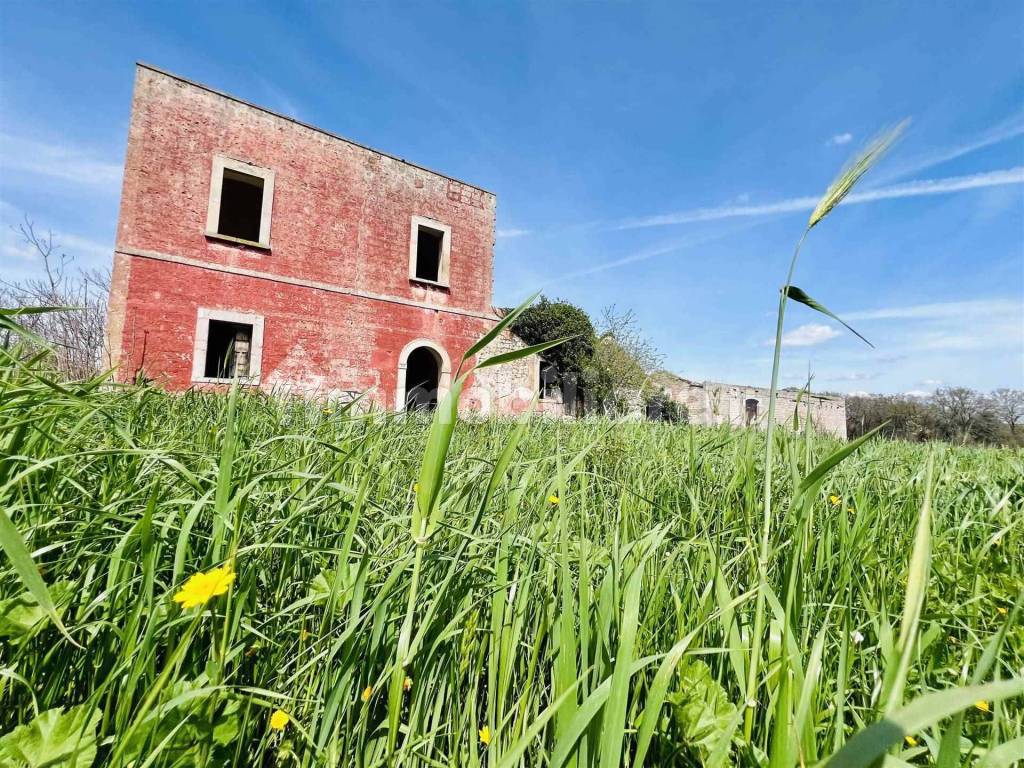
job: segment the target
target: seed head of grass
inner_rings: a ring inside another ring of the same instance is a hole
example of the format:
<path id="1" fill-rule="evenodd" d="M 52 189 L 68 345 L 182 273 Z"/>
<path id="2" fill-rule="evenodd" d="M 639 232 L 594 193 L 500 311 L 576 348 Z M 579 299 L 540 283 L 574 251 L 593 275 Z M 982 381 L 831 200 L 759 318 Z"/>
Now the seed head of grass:
<path id="1" fill-rule="evenodd" d="M 847 195 L 863 175 L 875 165 L 900 136 L 909 124 L 909 119 L 905 119 L 892 129 L 884 132 L 870 142 L 865 149 L 850 162 L 828 188 L 811 215 L 806 229 L 811 229 L 833 210 Z"/>

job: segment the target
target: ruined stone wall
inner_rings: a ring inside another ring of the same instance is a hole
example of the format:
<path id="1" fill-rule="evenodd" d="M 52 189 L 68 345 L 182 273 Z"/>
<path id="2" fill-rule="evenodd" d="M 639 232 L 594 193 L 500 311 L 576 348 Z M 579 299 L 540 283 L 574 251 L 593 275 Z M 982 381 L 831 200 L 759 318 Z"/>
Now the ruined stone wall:
<path id="1" fill-rule="evenodd" d="M 426 339 L 439 346 L 453 362 L 497 321 L 491 305 L 495 199 L 491 193 L 366 148 L 140 64 L 136 74 L 112 282 L 108 332 L 122 379 L 141 372 L 173 390 L 195 385 L 192 362 L 199 308 L 256 314 L 263 318 L 262 368 L 258 386 L 334 394 L 370 390 L 370 398 L 387 407 L 395 407 L 400 352 L 415 340 Z M 222 156 L 274 171 L 269 249 L 228 241 L 206 233 L 213 157 Z M 450 286 L 444 287 L 409 279 L 410 227 L 413 216 L 427 217 L 450 226 Z M 536 386 L 532 373 L 523 383 Z"/>
<path id="2" fill-rule="evenodd" d="M 464 398 L 468 407 L 485 415 L 501 415 L 521 412 L 528 407 L 536 391 L 539 380 L 539 358 L 534 355 L 508 363 L 483 369 L 476 373 L 473 385 L 467 390 Z M 506 329 L 481 351 L 478 358 L 482 361 L 497 355 L 515 351 L 527 346 L 520 338 Z"/>
<path id="3" fill-rule="evenodd" d="M 711 426 L 718 425 L 746 426 L 748 422 L 747 400 L 757 401 L 757 408 L 753 423 L 762 428 L 766 422 L 770 391 L 764 388 L 713 382 L 694 382 L 669 374 L 661 374 L 654 379 L 675 400 L 688 408 L 691 423 Z M 802 429 L 809 402 L 812 424 L 816 430 L 846 439 L 846 411 L 844 399 L 829 396 L 813 395 L 801 398 L 798 406 L 796 399 L 796 391 L 787 389 L 777 392 L 775 422 L 788 427 L 793 424 L 794 411 L 799 407 L 799 423 Z"/>

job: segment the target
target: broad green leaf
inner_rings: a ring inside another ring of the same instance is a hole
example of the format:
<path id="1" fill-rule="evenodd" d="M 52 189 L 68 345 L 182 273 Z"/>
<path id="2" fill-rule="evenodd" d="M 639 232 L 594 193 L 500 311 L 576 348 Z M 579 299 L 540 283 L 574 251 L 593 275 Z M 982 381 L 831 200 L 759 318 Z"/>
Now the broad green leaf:
<path id="1" fill-rule="evenodd" d="M 684 637 L 672 647 L 661 664 L 650 687 L 637 736 L 637 744 L 634 765 L 639 768 L 643 765 L 656 726 L 661 715 L 661 709 L 665 701 L 668 689 L 683 657 L 696 634 L 697 629 Z"/>
<path id="2" fill-rule="evenodd" d="M 96 727 L 101 717 L 101 711 L 97 708 L 84 704 L 71 708 L 66 712 L 60 707 L 40 713 L 32 722 L 18 727 L 0 739 L 0 765 L 15 766 L 25 766 L 31 768 L 89 768 L 96 759 Z"/>
<path id="3" fill-rule="evenodd" d="M 738 723 L 737 708 L 730 700 L 726 692 L 715 679 L 707 665 L 699 660 L 687 659 L 679 668 L 678 691 L 667 698 L 672 707 L 673 717 L 688 746 L 693 750 L 703 763 L 714 753 L 721 750 L 723 741 L 727 744 L 731 741 Z"/>
<path id="4" fill-rule="evenodd" d="M 653 532 L 643 554 L 638 556 L 626 583 L 622 598 L 622 616 L 612 678 L 612 683 L 602 722 L 600 768 L 614 768 L 620 764 L 625 732 L 629 686 L 639 623 L 641 589 L 647 561 L 658 548 L 667 530 L 663 528 Z"/>
<path id="5" fill-rule="evenodd" d="M 49 615 L 30 591 L 15 597 L 0 601 L 0 636 L 18 640 L 27 637 L 49 619 Z M 72 590 L 72 583 L 64 581 L 54 584 L 50 589 L 58 615 L 62 615 L 63 607 Z"/>
<path id="6" fill-rule="evenodd" d="M 978 761 L 977 768 L 1009 768 L 1013 765 L 1019 765 L 1024 759 L 1024 736 L 1021 736 L 989 749 Z"/>
<path id="7" fill-rule="evenodd" d="M 553 749 L 549 768 L 561 768 L 573 753 L 581 737 L 601 710 L 606 702 L 611 688 L 612 678 L 608 677 L 603 680 L 582 703 L 562 734 L 557 740 Z M 644 669 L 660 657 L 656 655 L 643 658 L 634 663 L 630 671 L 631 676 Z"/>
<path id="8" fill-rule="evenodd" d="M 896 666 L 885 670 L 883 689 L 884 712 L 891 712 L 901 704 L 910 663 L 918 639 L 918 627 L 926 593 L 930 569 L 931 549 L 931 504 L 934 457 L 930 455 L 926 471 L 924 497 L 919 516 L 908 573 L 903 615 L 896 650 L 898 655 Z"/>
<path id="9" fill-rule="evenodd" d="M 497 324 L 467 350 L 462 359 L 464 362 L 472 357 L 487 346 L 491 342 L 523 312 L 527 308 L 535 301 L 541 291 L 537 291 L 526 299 L 517 307 L 503 316 Z"/>
<path id="10" fill-rule="evenodd" d="M 564 343 L 572 337 L 564 337 L 556 340 L 545 342 L 493 356 L 483 361 L 476 366 L 476 369 L 480 369 L 510 362 L 527 357 L 534 354 L 538 354 L 546 350 Z"/>
<path id="11" fill-rule="evenodd" d="M 869 346 L 874 348 L 873 344 L 838 316 L 796 286 L 792 285 L 787 287 L 787 294 L 788 298 L 803 304 L 821 313 L 834 319 L 845 327 Z"/>
<path id="12" fill-rule="evenodd" d="M 828 759 L 825 768 L 866 768 L 883 756 L 890 747 L 899 743 L 908 735 L 913 735 L 945 718 L 971 707 L 979 700 L 995 701 L 1024 694 L 1024 676 L 982 685 L 961 687 L 927 694 L 888 714 L 882 719 L 856 734 L 845 746 Z"/>
<path id="13" fill-rule="evenodd" d="M 468 373 L 458 377 L 444 396 L 435 411 L 427 439 L 420 470 L 411 525 L 411 534 L 414 540 L 420 540 L 429 536 L 440 521 L 435 506 L 439 507 L 438 498 L 444 474 L 445 462 L 455 426 L 457 421 L 459 399 Z"/>
<path id="14" fill-rule="evenodd" d="M 62 622 L 53 600 L 24 540 L 11 520 L 6 510 L 0 512 L 0 544 L 25 587 L 63 635 L 76 647 L 81 647 L 70 635 Z"/>

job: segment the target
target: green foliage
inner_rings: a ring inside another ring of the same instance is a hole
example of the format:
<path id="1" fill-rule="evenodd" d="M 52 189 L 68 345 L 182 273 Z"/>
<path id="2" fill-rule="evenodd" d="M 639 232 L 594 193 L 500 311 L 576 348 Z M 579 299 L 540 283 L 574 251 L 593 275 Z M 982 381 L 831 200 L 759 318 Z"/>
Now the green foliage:
<path id="1" fill-rule="evenodd" d="M 740 720 L 737 706 L 730 700 L 726 691 L 714 678 L 708 665 L 698 660 L 684 660 L 678 671 L 678 689 L 667 697 L 671 708 L 671 716 L 684 744 L 694 753 L 693 757 L 706 766 L 714 755 L 728 755 L 730 743 L 737 733 Z"/>
<path id="2" fill-rule="evenodd" d="M 832 439 L 780 432 L 767 567 L 760 569 L 751 528 L 762 497 L 764 432 L 599 419 L 453 421 L 440 442 L 437 423 L 376 412 L 325 413 L 316 403 L 249 392 L 169 394 L 148 386 L 47 382 L 36 369 L 8 360 L 0 369 L 0 502 L 28 557 L 16 565 L 0 555 L 0 597 L 13 630 L 0 640 L 1 765 L 35 765 L 10 751 L 43 747 L 81 730 L 85 766 L 385 766 L 392 751 L 395 766 L 612 766 L 628 755 L 630 768 L 751 765 L 770 754 L 778 766 L 825 759 L 875 722 L 904 722 L 918 742 L 964 744 L 963 760 L 992 754 L 1024 733 L 1024 699 L 997 688 L 985 713 L 972 704 L 959 720 L 922 721 L 921 697 L 1012 678 L 1024 667 L 1024 632 L 1015 607 L 1024 577 L 1024 452 L 964 446 L 936 452 L 930 483 L 926 472 L 932 447 L 870 439 L 851 452 Z M 237 574 L 229 592 L 186 612 L 173 596 L 191 575 L 230 563 Z M 29 567 L 41 576 L 78 648 L 40 611 L 20 576 Z M 760 594 L 766 603 L 767 645 L 762 673 L 748 690 L 754 608 Z M 932 753 L 890 738 L 893 759 L 924 765 Z M 292 718 L 282 732 L 268 727 L 275 708 Z M 751 739 L 739 744 L 744 713 L 752 712 Z"/>
<path id="3" fill-rule="evenodd" d="M 645 406 L 646 416 L 649 420 L 666 422 L 672 424 L 686 424 L 690 421 L 687 407 L 676 401 L 663 389 L 659 389 L 648 394 L 645 400 Z"/>
<path id="4" fill-rule="evenodd" d="M 0 764 L 12 768 L 88 768 L 93 765 L 97 752 L 95 732 L 101 717 L 100 710 L 84 704 L 70 708 L 66 713 L 62 706 L 42 712 L 29 723 L 18 727 L 0 738 Z"/>
<path id="5" fill-rule="evenodd" d="M 512 331 L 528 344 L 538 344 L 558 339 L 569 339 L 556 348 L 545 353 L 544 358 L 555 366 L 560 376 L 579 376 L 584 371 L 594 352 L 595 338 L 594 326 L 588 314 L 582 309 L 568 302 L 559 300 L 552 301 L 542 296 L 537 302 L 523 311 L 510 326 Z"/>

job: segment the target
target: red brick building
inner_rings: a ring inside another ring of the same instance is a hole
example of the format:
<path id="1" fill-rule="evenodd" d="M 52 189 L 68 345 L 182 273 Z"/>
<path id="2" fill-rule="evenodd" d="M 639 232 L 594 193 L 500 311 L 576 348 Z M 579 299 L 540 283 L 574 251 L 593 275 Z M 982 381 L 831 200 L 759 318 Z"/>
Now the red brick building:
<path id="1" fill-rule="evenodd" d="M 497 321 L 491 302 L 495 201 L 493 193 L 373 150 L 145 65 L 137 66 L 110 299 L 109 332 L 112 354 L 122 380 L 143 375 L 172 390 L 222 385 L 234 378 L 266 390 L 336 397 L 360 394 L 389 409 L 431 404 L 445 387 L 465 350 Z M 516 412 L 529 401 L 538 380 L 536 359 L 483 371 L 466 391 L 465 406 L 495 412 Z M 510 335 L 495 342 L 502 350 L 520 343 Z"/>

